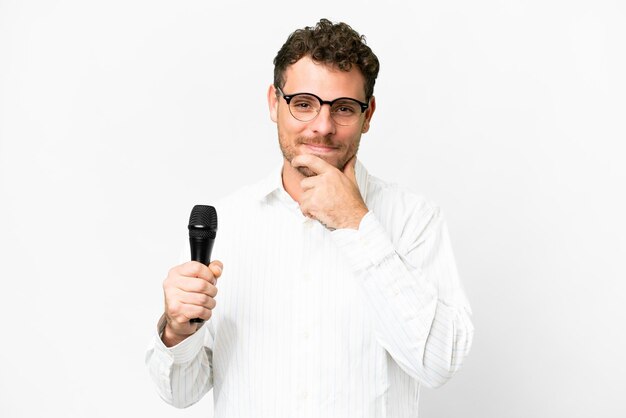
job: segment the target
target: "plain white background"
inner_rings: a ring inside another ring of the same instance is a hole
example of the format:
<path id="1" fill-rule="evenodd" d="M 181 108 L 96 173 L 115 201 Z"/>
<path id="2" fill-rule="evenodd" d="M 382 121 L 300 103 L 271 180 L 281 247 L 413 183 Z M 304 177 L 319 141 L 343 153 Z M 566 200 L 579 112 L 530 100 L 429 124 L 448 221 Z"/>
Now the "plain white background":
<path id="1" fill-rule="evenodd" d="M 365 35 L 383 64 L 375 92 L 378 104 L 371 131 L 363 138 L 360 157 L 372 174 L 401 184 L 438 202 L 447 216 L 458 263 L 474 312 L 475 345 L 464 367 L 450 383 L 437 390 L 422 390 L 421 417 L 438 417 L 626 417 L 625 324 L 626 257 L 625 186 L 626 11 L 622 1 L 478 1 L 410 2 L 335 1 L 258 3 L 194 1 L 0 1 L 0 337 L 0 417 L 208 417 L 212 408 L 210 396 L 185 411 L 174 410 L 159 399 L 144 367 L 144 352 L 162 308 L 161 283 L 169 267 L 177 262 L 192 204 L 210 202 L 264 175 L 280 162 L 275 130 L 266 110 L 265 92 L 272 79 L 272 59 L 292 29 L 314 24 L 321 17 L 345 21 Z"/>

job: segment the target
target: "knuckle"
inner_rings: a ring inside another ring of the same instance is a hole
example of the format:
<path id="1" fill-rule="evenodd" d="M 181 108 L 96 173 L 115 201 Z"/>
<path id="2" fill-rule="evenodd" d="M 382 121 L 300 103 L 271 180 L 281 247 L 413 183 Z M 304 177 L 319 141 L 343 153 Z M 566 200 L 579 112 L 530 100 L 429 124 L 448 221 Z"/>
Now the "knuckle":
<path id="1" fill-rule="evenodd" d="M 216 289 L 214 285 L 208 284 L 204 292 L 208 297 L 214 297 L 216 293 Z"/>
<path id="2" fill-rule="evenodd" d="M 181 306 L 179 305 L 181 304 L 176 301 L 172 301 L 172 302 L 168 304 L 167 309 L 169 315 L 173 316 L 177 316 L 180 312 Z"/>
<path id="3" fill-rule="evenodd" d="M 202 269 L 202 264 L 201 264 L 198 262 L 192 261 L 194 262 L 191 262 L 189 270 L 190 274 L 194 275 L 195 276 L 199 275 Z"/>
<path id="4" fill-rule="evenodd" d="M 214 287 L 214 285 L 213 284 L 208 282 L 204 282 L 202 292 L 203 293 L 210 295 L 212 295 L 212 290 Z"/>
<path id="5" fill-rule="evenodd" d="M 195 309 L 193 309 L 191 316 L 190 314 L 190 319 L 191 317 L 196 318 L 200 318 L 205 319 L 206 313 L 206 309 L 201 307 L 195 307 Z"/>
<path id="6" fill-rule="evenodd" d="M 177 292 L 177 287 L 170 281 L 166 283 L 164 283 L 163 288 L 164 294 L 166 298 L 170 298 L 174 296 Z"/>
<path id="7" fill-rule="evenodd" d="M 175 277 L 171 270 L 166 277 L 162 282 L 163 288 L 171 287 Z"/>
<path id="8" fill-rule="evenodd" d="M 204 306 L 208 306 L 209 305 L 212 298 L 209 296 L 205 294 L 201 294 L 203 295 L 200 295 L 200 304 Z"/>
<path id="9" fill-rule="evenodd" d="M 197 285 L 197 292 L 199 293 L 208 294 L 211 286 L 211 284 L 205 281 L 200 281 Z"/>
<path id="10" fill-rule="evenodd" d="M 176 287 L 176 283 L 178 280 L 178 276 L 173 275 L 171 276 L 167 276 L 163 282 L 163 287 L 165 288 L 169 288 Z"/>
<path id="11" fill-rule="evenodd" d="M 181 268 L 185 265 L 184 264 L 182 265 L 177 265 L 172 267 L 168 270 L 168 274 L 167 277 L 170 278 L 176 277 L 180 275 Z"/>

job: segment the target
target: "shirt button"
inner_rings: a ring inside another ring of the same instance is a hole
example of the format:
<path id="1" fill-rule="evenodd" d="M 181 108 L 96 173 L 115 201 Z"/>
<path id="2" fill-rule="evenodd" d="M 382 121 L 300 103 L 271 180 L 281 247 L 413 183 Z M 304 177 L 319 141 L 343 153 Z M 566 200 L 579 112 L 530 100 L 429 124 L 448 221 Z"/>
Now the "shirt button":
<path id="1" fill-rule="evenodd" d="M 309 281 L 311 280 L 311 277 L 309 273 L 304 273 L 303 278 L 304 280 L 308 282 Z"/>
<path id="2" fill-rule="evenodd" d="M 308 397 L 308 393 L 305 391 L 301 391 L 299 395 L 299 399 L 302 400 L 302 401 L 307 399 Z"/>
<path id="3" fill-rule="evenodd" d="M 310 332 L 307 330 L 306 329 L 303 333 L 304 340 L 305 339 L 309 339 L 310 335 Z"/>

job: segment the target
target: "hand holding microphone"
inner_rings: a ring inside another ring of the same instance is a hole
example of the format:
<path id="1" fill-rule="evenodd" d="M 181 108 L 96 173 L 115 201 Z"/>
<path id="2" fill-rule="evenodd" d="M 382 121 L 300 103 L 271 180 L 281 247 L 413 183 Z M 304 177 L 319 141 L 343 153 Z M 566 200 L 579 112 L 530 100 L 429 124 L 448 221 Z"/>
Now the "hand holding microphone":
<path id="1" fill-rule="evenodd" d="M 182 264 L 171 269 L 163 283 L 165 299 L 165 315 L 167 322 L 165 329 L 162 335 L 162 340 L 166 346 L 174 346 L 196 332 L 199 323 L 209 319 L 216 304 L 215 299 L 217 292 L 216 283 L 222 272 L 223 266 L 220 261 L 209 262 L 217 227 L 217 216 L 214 208 L 210 206 L 196 205 L 192 211 L 189 223 L 189 235 L 192 261 Z"/>

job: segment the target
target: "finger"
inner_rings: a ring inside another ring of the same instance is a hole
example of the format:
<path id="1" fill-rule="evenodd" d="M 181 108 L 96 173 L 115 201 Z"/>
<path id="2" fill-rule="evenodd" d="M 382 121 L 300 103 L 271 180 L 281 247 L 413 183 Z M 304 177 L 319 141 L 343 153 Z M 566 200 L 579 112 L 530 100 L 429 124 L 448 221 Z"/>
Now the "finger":
<path id="1" fill-rule="evenodd" d="M 168 319 L 168 324 L 171 324 L 175 328 L 179 328 L 189 322 L 190 319 L 207 315 L 206 311 L 210 312 L 210 310 L 202 306 L 187 304 L 180 302 L 176 302 L 166 307 L 166 315 Z"/>
<path id="2" fill-rule="evenodd" d="M 201 278 L 207 280 L 213 278 L 213 274 L 206 265 L 196 261 L 189 261 L 175 268 L 175 274 L 188 277 L 194 277 Z"/>
<path id="3" fill-rule="evenodd" d="M 309 154 L 302 154 L 297 156 L 292 159 L 291 164 L 294 168 L 302 167 L 306 167 L 318 175 L 331 171 L 336 169 L 336 168 L 321 158 L 315 155 Z"/>
<path id="4" fill-rule="evenodd" d="M 179 289 L 184 292 L 195 293 L 200 294 L 204 294 L 212 297 L 216 295 L 218 289 L 211 283 L 203 279 L 183 277 L 174 285 Z"/>
<path id="5" fill-rule="evenodd" d="M 215 259 L 215 265 L 211 268 L 203 264 L 196 261 L 191 261 L 183 264 L 179 267 L 178 274 L 183 276 L 190 277 L 196 277 L 207 281 L 213 284 L 216 284 L 217 279 L 221 274 L 221 270 L 224 268 L 221 262 Z"/>
<path id="6" fill-rule="evenodd" d="M 208 309 L 212 309 L 216 306 L 216 302 L 214 298 L 208 295 L 199 293 L 183 293 L 180 297 L 180 302 L 184 304 L 200 306 L 204 307 Z"/>
<path id="7" fill-rule="evenodd" d="M 206 321 L 211 317 L 211 310 L 201 306 L 189 304 L 185 304 L 183 303 L 181 307 L 181 313 L 186 320 L 190 320 L 196 318 L 200 318 Z"/>
<path id="8" fill-rule="evenodd" d="M 213 260 L 208 266 L 213 275 L 216 279 L 220 277 L 222 274 L 223 269 L 223 265 L 221 261 L 217 260 Z"/>
<path id="9" fill-rule="evenodd" d="M 356 153 L 346 164 L 344 167 L 343 171 L 344 175 L 345 175 L 356 184 L 356 176 L 355 167 L 357 158 L 356 157 Z"/>
<path id="10" fill-rule="evenodd" d="M 306 191 L 311 189 L 314 188 L 318 180 L 316 175 L 312 177 L 306 177 L 301 180 L 300 185 L 303 191 Z"/>

